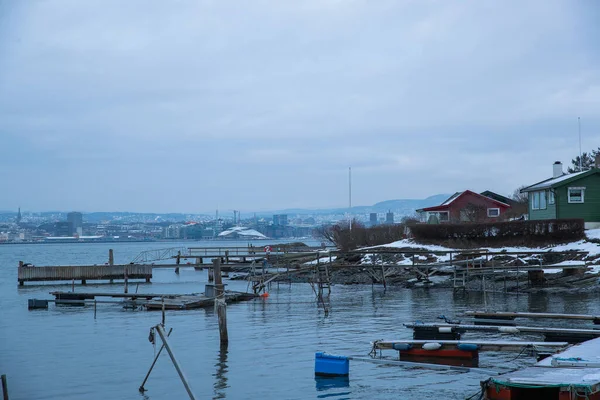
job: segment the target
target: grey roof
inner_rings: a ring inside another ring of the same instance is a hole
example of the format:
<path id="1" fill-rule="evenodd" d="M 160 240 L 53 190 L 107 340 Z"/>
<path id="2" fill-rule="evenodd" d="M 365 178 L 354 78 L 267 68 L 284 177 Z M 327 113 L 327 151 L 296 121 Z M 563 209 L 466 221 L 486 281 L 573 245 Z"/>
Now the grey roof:
<path id="1" fill-rule="evenodd" d="M 585 174 L 591 174 L 589 173 L 594 170 L 585 171 L 569 174 L 563 174 L 562 176 L 555 178 L 551 178 L 522 189 L 521 192 L 526 192 L 540 190 L 552 187 L 565 181 L 575 178 L 579 177 Z"/>

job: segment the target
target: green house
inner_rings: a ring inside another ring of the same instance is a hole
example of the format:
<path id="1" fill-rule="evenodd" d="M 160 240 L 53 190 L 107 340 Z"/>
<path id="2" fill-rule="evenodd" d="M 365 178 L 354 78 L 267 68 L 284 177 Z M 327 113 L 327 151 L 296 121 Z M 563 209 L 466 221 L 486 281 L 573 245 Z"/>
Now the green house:
<path id="1" fill-rule="evenodd" d="M 562 163 L 555 162 L 553 172 L 553 177 L 524 188 L 520 192 L 528 194 L 529 208 L 528 214 L 530 220 L 557 219 L 581 218 L 585 220 L 586 229 L 600 228 L 600 171 L 597 167 L 586 171 L 570 174 L 563 174 Z"/>

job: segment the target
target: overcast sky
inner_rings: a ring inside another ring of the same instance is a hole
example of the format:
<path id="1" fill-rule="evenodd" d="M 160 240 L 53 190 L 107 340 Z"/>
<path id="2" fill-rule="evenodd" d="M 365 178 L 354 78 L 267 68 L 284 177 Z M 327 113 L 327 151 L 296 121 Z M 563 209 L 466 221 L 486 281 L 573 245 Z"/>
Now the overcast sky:
<path id="1" fill-rule="evenodd" d="M 237 209 L 246 211 L 287 208 L 344 206 L 348 204 L 348 166 L 352 166 L 353 205 L 367 205 L 387 199 L 416 198 L 468 189 L 508 194 L 522 184 L 532 184 L 550 176 L 555 159 L 567 164 L 579 152 L 577 118 L 581 117 L 583 151 L 600 147 L 600 2 L 593 0 L 470 1 L 306 0 L 190 1 L 138 0 L 0 0 L 0 209 L 110 211 L 196 212 Z"/>

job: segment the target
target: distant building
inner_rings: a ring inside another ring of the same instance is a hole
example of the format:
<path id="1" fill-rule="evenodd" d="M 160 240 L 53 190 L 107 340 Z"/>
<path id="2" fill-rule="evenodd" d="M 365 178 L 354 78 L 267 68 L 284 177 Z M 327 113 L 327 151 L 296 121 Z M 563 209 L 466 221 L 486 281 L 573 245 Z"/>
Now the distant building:
<path id="1" fill-rule="evenodd" d="M 16 223 L 18 224 L 20 223 L 22 219 L 22 216 L 21 211 L 19 206 L 18 211 L 18 213 L 16 219 Z"/>
<path id="2" fill-rule="evenodd" d="M 69 233 L 69 235 L 77 235 L 81 236 L 82 235 L 82 231 L 83 223 L 82 214 L 79 212 L 71 212 L 67 214 L 67 218 Z"/>
<path id="3" fill-rule="evenodd" d="M 217 237 L 219 239 L 249 239 L 247 240 L 254 239 L 266 239 L 267 237 L 256 230 L 245 227 L 233 227 L 220 233 Z"/>
<path id="4" fill-rule="evenodd" d="M 369 216 L 369 220 L 370 226 L 374 226 L 378 224 L 377 215 L 377 213 L 370 213 Z"/>
<path id="5" fill-rule="evenodd" d="M 277 215 L 273 215 L 273 225 L 278 226 L 287 226 L 288 224 L 288 215 L 286 214 L 281 214 Z"/>
<path id="6" fill-rule="evenodd" d="M 163 237 L 166 239 L 179 239 L 181 238 L 182 226 L 179 224 L 174 224 L 163 228 Z"/>
<path id="7" fill-rule="evenodd" d="M 394 213 L 390 211 L 389 210 L 386 214 L 386 218 L 385 223 L 388 224 L 394 224 Z"/>
<path id="8" fill-rule="evenodd" d="M 56 222 L 53 227 L 53 232 L 55 237 L 70 237 L 71 235 L 71 226 L 69 222 Z"/>

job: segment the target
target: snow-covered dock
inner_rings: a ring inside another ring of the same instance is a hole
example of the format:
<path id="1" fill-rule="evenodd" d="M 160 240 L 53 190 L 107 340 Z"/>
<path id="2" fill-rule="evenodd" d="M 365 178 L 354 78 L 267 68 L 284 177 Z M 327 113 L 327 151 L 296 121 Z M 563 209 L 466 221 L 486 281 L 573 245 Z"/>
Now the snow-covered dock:
<path id="1" fill-rule="evenodd" d="M 485 393 L 485 399 L 492 400 L 532 399 L 558 400 L 577 399 L 600 400 L 600 337 L 571 347 L 557 354 L 546 358 L 532 366 L 492 378 L 481 383 Z"/>

